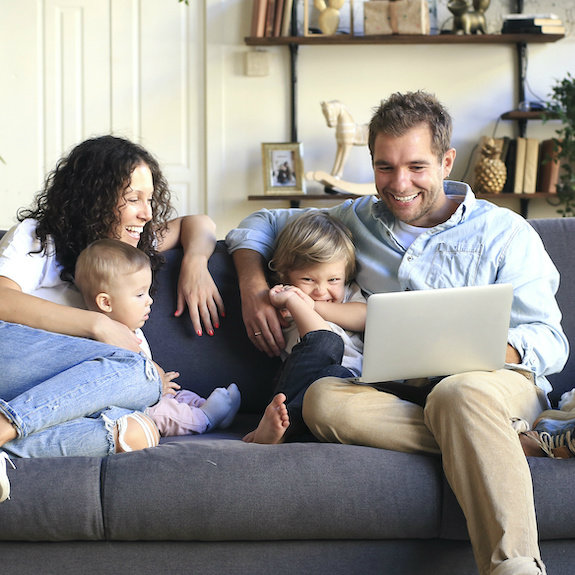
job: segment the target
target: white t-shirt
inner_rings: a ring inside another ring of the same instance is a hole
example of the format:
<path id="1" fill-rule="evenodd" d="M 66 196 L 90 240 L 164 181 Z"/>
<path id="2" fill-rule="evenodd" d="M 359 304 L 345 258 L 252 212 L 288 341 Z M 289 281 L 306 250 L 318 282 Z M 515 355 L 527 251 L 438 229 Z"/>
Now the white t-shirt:
<path id="1" fill-rule="evenodd" d="M 9 230 L 0 241 L 0 276 L 4 276 L 18 284 L 23 292 L 56 303 L 78 308 L 85 309 L 82 295 L 72 283 L 64 281 L 59 277 L 63 267 L 56 261 L 54 245 L 49 237 L 47 251 L 38 252 L 41 243 L 36 237 L 35 232 L 38 221 L 31 219 L 26 219 Z"/>
<path id="2" fill-rule="evenodd" d="M 344 355 L 342 359 L 342 366 L 346 367 L 357 376 L 361 375 L 363 351 L 363 342 L 362 333 L 358 332 L 346 331 L 338 325 L 331 322 L 327 322 L 333 332 L 341 336 L 344 344 Z M 295 323 L 292 321 L 288 327 L 283 330 L 284 338 L 286 342 L 286 346 L 282 353 L 282 360 L 285 360 L 291 352 L 293 348 L 300 340 L 299 332 Z M 346 286 L 343 302 L 361 302 L 365 304 L 366 300 L 357 284 L 354 282 Z"/>

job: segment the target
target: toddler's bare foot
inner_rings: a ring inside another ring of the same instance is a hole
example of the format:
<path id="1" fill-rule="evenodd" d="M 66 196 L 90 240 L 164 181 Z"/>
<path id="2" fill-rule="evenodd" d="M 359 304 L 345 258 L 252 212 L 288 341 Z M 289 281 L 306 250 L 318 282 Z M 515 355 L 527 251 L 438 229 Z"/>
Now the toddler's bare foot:
<path id="1" fill-rule="evenodd" d="M 287 398 L 283 393 L 278 393 L 266 408 L 263 416 L 256 429 L 246 435 L 242 440 L 249 443 L 270 444 L 277 444 L 282 442 L 285 433 L 289 425 L 289 418 L 287 409 L 285 402 Z"/>

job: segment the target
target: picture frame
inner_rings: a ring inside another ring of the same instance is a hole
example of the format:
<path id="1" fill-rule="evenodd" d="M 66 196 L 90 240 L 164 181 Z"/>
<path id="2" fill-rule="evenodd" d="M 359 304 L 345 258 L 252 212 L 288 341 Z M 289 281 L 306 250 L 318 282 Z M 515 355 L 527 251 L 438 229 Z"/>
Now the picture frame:
<path id="1" fill-rule="evenodd" d="M 262 143 L 262 158 L 264 189 L 264 194 L 269 195 L 284 195 L 305 194 L 305 186 L 303 168 L 303 147 L 302 143 L 290 143 Z"/>

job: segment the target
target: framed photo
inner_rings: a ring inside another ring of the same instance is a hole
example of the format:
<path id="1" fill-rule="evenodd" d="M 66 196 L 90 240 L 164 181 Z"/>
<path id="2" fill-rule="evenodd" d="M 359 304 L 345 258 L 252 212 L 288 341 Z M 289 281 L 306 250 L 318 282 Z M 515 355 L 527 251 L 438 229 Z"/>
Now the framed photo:
<path id="1" fill-rule="evenodd" d="M 305 190 L 302 154 L 303 156 L 303 145 L 300 143 L 262 143 L 262 155 L 264 186 L 264 194 L 277 195 L 283 195 L 304 194 Z"/>

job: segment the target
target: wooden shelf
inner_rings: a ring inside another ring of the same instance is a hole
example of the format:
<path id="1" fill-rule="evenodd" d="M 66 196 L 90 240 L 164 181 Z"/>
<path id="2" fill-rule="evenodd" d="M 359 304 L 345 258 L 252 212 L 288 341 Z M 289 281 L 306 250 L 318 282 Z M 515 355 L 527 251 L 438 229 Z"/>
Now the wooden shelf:
<path id="1" fill-rule="evenodd" d="M 551 112 L 543 110 L 539 111 L 530 111 L 512 110 L 501 115 L 501 119 L 506 120 L 543 120 L 545 116 L 549 119 L 555 119 L 555 116 Z"/>
<path id="2" fill-rule="evenodd" d="M 355 199 L 363 196 L 346 193 L 341 193 L 336 193 L 293 194 L 248 195 L 248 200 L 253 201 L 286 201 L 295 202 L 312 200 L 313 201 L 342 201 L 346 199 Z M 540 192 L 532 194 L 515 194 L 509 193 L 501 194 L 476 194 L 477 199 L 488 199 L 490 200 L 500 198 L 518 199 L 522 200 L 539 199 L 557 197 L 557 194 L 544 193 Z"/>
<path id="3" fill-rule="evenodd" d="M 307 36 L 271 37 L 247 37 L 243 40 L 248 46 L 300 45 L 335 45 L 414 44 L 505 44 L 532 43 L 549 43 L 558 41 L 564 38 L 564 34 L 480 34 L 466 35 L 448 34 L 426 35 L 371 35 L 357 36 L 341 34 L 331 35 L 323 35 L 322 34 Z"/>

